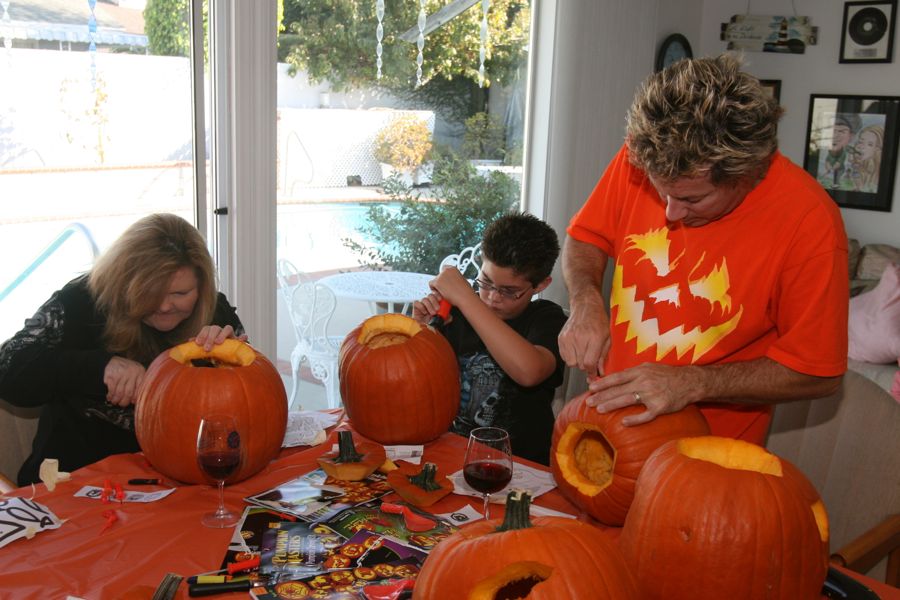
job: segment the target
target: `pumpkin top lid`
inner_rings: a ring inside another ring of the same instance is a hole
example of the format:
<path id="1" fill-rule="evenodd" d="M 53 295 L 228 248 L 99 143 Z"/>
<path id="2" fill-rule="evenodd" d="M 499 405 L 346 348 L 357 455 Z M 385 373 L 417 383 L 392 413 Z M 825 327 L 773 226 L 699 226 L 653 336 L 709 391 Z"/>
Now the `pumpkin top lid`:
<path id="1" fill-rule="evenodd" d="M 256 359 L 256 352 L 250 345 L 235 338 L 230 338 L 219 344 L 215 345 L 208 351 L 201 345 L 192 340 L 173 347 L 169 352 L 169 356 L 174 360 L 182 364 L 186 364 L 193 360 L 210 358 L 226 364 L 246 367 L 252 364 Z"/>
<path id="2" fill-rule="evenodd" d="M 713 463 L 725 468 L 752 471 L 767 475 L 782 476 L 782 466 L 779 458 L 757 445 L 741 440 L 716 436 L 701 436 L 679 439 L 677 443 L 678 452 L 688 457 Z"/>
<path id="3" fill-rule="evenodd" d="M 412 318 L 399 314 L 389 313 L 368 318 L 362 324 L 358 338 L 358 343 L 372 347 L 378 347 L 403 343 L 408 338 L 414 337 L 422 330 L 422 326 Z"/>

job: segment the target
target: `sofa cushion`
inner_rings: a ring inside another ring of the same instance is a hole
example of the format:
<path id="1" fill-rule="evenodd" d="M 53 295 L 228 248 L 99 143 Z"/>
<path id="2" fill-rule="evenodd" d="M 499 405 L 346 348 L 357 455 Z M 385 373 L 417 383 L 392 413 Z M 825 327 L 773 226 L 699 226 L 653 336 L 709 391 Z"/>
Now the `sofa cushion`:
<path id="1" fill-rule="evenodd" d="M 852 359 L 881 364 L 891 363 L 900 359 L 900 264 L 889 264 L 884 270 L 878 285 L 872 291 L 861 294 L 850 299 L 849 312 L 849 357 Z"/>
<path id="2" fill-rule="evenodd" d="M 850 238 L 848 241 L 848 272 L 851 280 L 855 279 L 858 276 L 856 275 L 861 252 L 861 245 L 857 239 Z"/>
<path id="3" fill-rule="evenodd" d="M 862 248 L 854 278 L 851 274 L 851 278 L 866 280 L 880 280 L 885 268 L 891 264 L 900 264 L 900 248 L 895 247 L 887 244 L 867 244 Z"/>

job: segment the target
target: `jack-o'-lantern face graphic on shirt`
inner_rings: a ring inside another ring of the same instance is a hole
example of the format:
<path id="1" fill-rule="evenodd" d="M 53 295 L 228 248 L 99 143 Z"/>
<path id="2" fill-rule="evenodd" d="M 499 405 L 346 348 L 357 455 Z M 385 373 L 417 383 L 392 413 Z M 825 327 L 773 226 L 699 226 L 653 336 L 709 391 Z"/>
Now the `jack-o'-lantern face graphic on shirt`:
<path id="1" fill-rule="evenodd" d="M 616 263 L 611 296 L 612 327 L 625 326 L 624 343 L 633 345 L 632 351 L 637 355 L 655 348 L 652 360 L 661 361 L 673 351 L 677 360 L 670 359 L 666 362 L 682 364 L 686 362 L 695 363 L 720 341 L 736 329 L 743 313 L 743 306 L 734 304 L 730 293 L 731 281 L 726 257 L 710 257 L 704 251 L 693 257 L 677 244 L 681 237 L 672 228 L 662 227 L 627 236 Z"/>

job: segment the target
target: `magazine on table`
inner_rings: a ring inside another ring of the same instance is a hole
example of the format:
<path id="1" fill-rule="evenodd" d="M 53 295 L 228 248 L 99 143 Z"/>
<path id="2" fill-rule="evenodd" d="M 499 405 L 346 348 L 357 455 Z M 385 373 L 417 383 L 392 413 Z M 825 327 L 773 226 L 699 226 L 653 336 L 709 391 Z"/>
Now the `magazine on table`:
<path id="1" fill-rule="evenodd" d="M 326 568 L 324 564 L 329 554 L 340 547 L 344 542 L 343 538 L 325 528 L 317 527 L 309 523 L 300 521 L 281 521 L 274 523 L 270 523 L 268 529 L 263 533 L 260 549 L 260 560 L 259 575 L 274 582 L 289 579 L 295 579 L 323 572 Z"/>
<path id="2" fill-rule="evenodd" d="M 428 552 L 441 540 L 447 537 L 459 529 L 440 518 L 406 503 L 401 502 L 395 503 L 406 506 L 416 513 L 435 522 L 434 528 L 423 531 L 411 531 L 404 525 L 404 517 L 399 514 L 385 512 L 380 509 L 381 502 L 377 499 L 341 512 L 321 523 L 345 538 L 350 538 L 358 531 L 367 531 L 389 537 L 405 545 Z"/>
<path id="3" fill-rule="evenodd" d="M 258 494 L 244 498 L 249 503 L 291 515 L 308 522 L 318 522 L 326 520 L 348 508 L 379 497 L 391 491 L 384 475 L 375 473 L 360 481 L 345 481 L 331 478 L 321 469 L 317 469 Z"/>
<path id="4" fill-rule="evenodd" d="M 388 586 L 394 586 L 398 592 L 407 580 L 414 580 L 418 575 L 421 565 L 416 558 L 411 557 L 387 563 L 380 563 L 372 567 L 358 567 L 351 569 L 335 570 L 320 574 L 292 580 L 273 582 L 261 587 L 253 588 L 252 595 L 258 600 L 291 600 L 308 597 L 337 600 L 369 600 L 374 597 L 363 591 L 367 588 L 383 589 Z M 377 597 L 390 597 L 381 594 Z"/>

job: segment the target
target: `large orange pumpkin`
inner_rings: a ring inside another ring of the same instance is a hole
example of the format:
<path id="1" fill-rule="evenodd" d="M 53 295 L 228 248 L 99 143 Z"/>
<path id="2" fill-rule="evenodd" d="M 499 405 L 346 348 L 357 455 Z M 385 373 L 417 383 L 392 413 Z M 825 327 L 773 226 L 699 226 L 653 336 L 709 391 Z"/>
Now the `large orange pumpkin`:
<path id="1" fill-rule="evenodd" d="M 227 482 L 238 482 L 262 470 L 278 453 L 284 438 L 287 420 L 287 398 L 282 380 L 271 362 L 249 345 L 234 339 L 230 339 L 206 352 L 203 347 L 191 341 L 175 347 L 157 357 L 150 366 L 142 384 L 135 410 L 135 424 L 137 439 L 148 461 L 162 474 L 185 483 L 208 483 L 208 479 L 199 468 L 196 457 L 197 434 L 201 418 L 205 413 L 216 412 L 233 415 L 236 421 L 242 445 L 242 464 Z"/>
<path id="2" fill-rule="evenodd" d="M 631 406 L 609 413 L 602 414 L 585 403 L 589 393 L 585 393 L 567 403 L 555 421 L 551 452 L 551 468 L 556 482 L 562 494 L 574 504 L 599 521 L 608 525 L 619 526 L 623 524 L 633 498 L 635 482 L 646 459 L 664 442 L 683 437 L 709 434 L 708 424 L 698 409 L 692 404 L 677 412 L 659 416 L 647 423 L 636 426 L 621 425 L 622 418 L 645 410 L 644 406 Z"/>
<path id="3" fill-rule="evenodd" d="M 465 600 L 493 600 L 497 598 L 527 598 L 533 600 L 589 599 L 594 600 L 630 600 L 638 598 L 637 585 L 624 560 L 612 539 L 592 525 L 564 517 L 547 517 L 529 518 L 530 499 L 527 493 L 513 491 L 508 495 L 504 520 L 481 521 L 468 525 L 436 545 L 427 558 L 416 581 L 413 598 L 428 600 L 446 598 Z"/>
<path id="4" fill-rule="evenodd" d="M 705 436 L 667 442 L 647 460 L 638 480 L 635 496 L 618 543 L 642 588 L 642 597 L 651 600 L 758 599 L 791 600 L 818 598 L 827 572 L 828 523 L 824 507 L 813 488 L 798 469 L 757 445 L 728 438 Z"/>
<path id="5" fill-rule="evenodd" d="M 442 335 L 408 317 L 397 314 L 384 314 L 369 318 L 347 335 L 341 347 L 339 362 L 341 396 L 348 416 L 354 429 L 363 436 L 383 444 L 418 444 L 430 441 L 447 431 L 457 412 L 460 397 L 460 386 L 457 360 L 452 348 Z"/>

